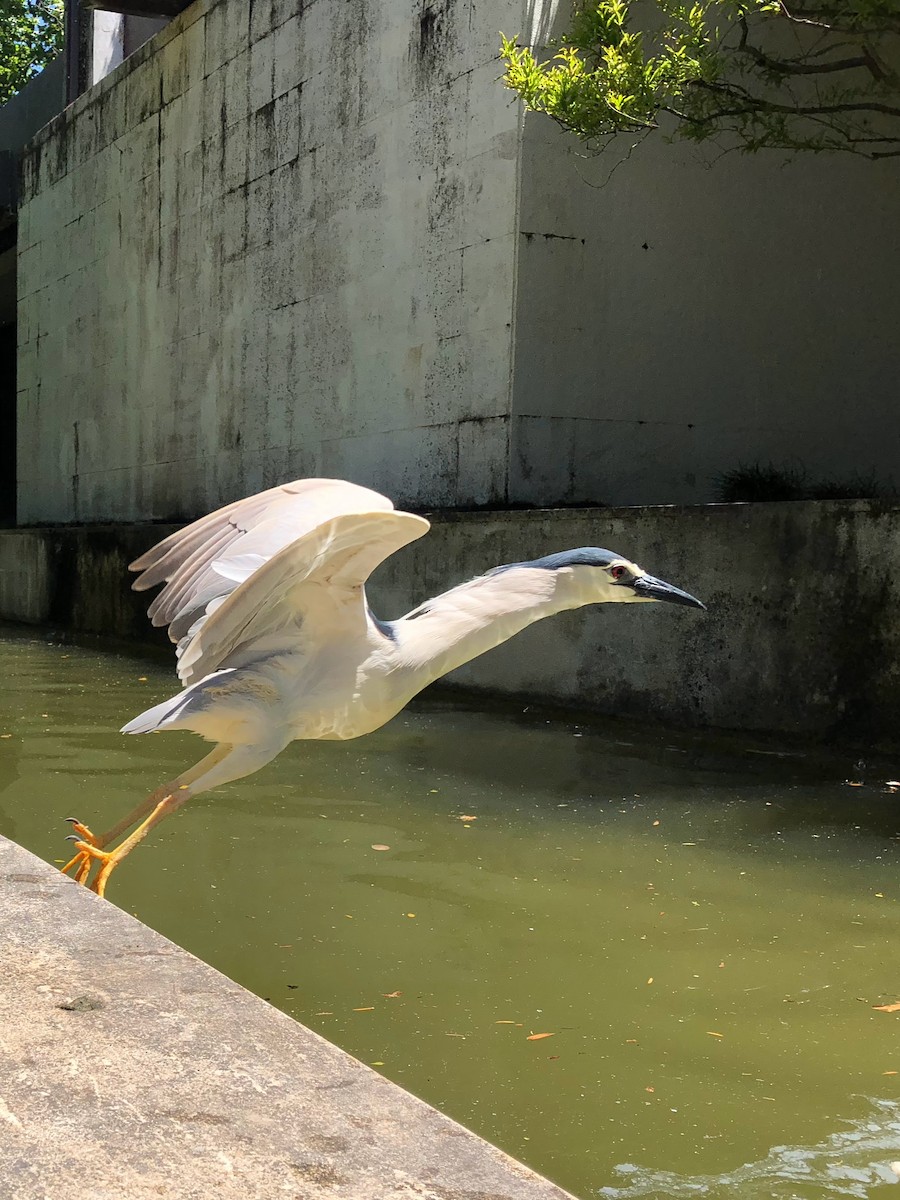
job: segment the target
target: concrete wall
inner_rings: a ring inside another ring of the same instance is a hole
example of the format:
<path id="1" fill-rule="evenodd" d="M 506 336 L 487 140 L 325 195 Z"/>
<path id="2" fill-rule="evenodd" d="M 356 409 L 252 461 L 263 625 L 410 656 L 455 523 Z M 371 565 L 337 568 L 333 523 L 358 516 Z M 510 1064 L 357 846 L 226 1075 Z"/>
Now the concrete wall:
<path id="1" fill-rule="evenodd" d="M 401 616 L 418 602 L 492 566 L 582 545 L 601 545 L 635 559 L 648 570 L 693 592 L 710 606 L 707 614 L 668 605 L 591 607 L 543 621 L 448 678 L 454 683 L 494 693 L 593 708 L 601 712 L 685 725 L 772 732 L 900 750 L 900 508 L 866 501 L 632 509 L 460 514 L 435 516 L 431 533 L 390 560 L 374 577 L 369 593 L 376 613 L 386 618 Z M 144 526 L 0 532 L 0 616 L 51 627 L 146 639 L 148 597 L 128 591 L 126 564 L 170 529 Z"/>
<path id="2" fill-rule="evenodd" d="M 62 56 L 51 62 L 18 93 L 0 107 L 0 209 L 14 209 L 18 202 L 19 155 L 24 144 L 44 125 L 63 109 L 65 102 L 65 63 Z"/>
<path id="3" fill-rule="evenodd" d="M 109 74 L 131 54 L 167 25 L 170 18 L 161 17 L 153 18 L 123 15 L 119 13 L 103 10 L 84 13 L 91 21 L 90 83 L 95 84 Z"/>
<path id="4" fill-rule="evenodd" d="M 346 476 L 419 505 L 696 502 L 709 500 L 719 473 L 754 460 L 801 463 L 818 475 L 867 475 L 893 484 L 897 446 L 900 162 L 807 157 L 786 168 L 776 156 L 726 157 L 710 169 L 690 151 L 650 140 L 616 171 L 617 150 L 594 162 L 545 118 L 522 115 L 498 84 L 498 29 L 539 42 L 561 30 L 567 7 L 510 0 L 487 6 L 468 0 L 405 8 L 375 0 L 200 0 L 42 132 L 28 155 L 20 230 L 19 522 L 152 519 L 190 515 L 278 480 L 313 474 Z"/>
<path id="5" fill-rule="evenodd" d="M 546 117 L 531 114 L 525 121 L 521 157 L 514 394 L 509 488 L 512 498 L 540 503 L 597 501 L 613 504 L 698 503 L 712 499 L 717 475 L 755 461 L 804 464 L 813 476 L 870 475 L 900 490 L 897 455 L 900 426 L 900 289 L 900 158 L 875 163 L 845 155 L 805 156 L 787 164 L 775 151 L 749 156 L 668 144 L 661 134 L 648 139 L 628 156 L 628 140 L 593 160 Z M 564 4 L 535 25 L 535 41 L 561 34 L 570 14 Z"/>
<path id="6" fill-rule="evenodd" d="M 59 57 L 48 64 L 45 68 L 32 78 L 24 88 L 0 107 L 0 150 L 18 152 L 26 142 L 44 125 L 60 112 L 65 102 L 65 65 L 63 57 Z"/>
<path id="7" fill-rule="evenodd" d="M 376 0 L 290 0 L 249 6 L 242 0 L 200 0 L 79 101 L 37 139 L 27 157 L 20 227 L 20 522 L 150 518 L 192 513 L 279 479 L 318 473 L 348 476 L 403 497 L 439 504 L 479 503 L 504 497 L 509 405 L 518 115 L 496 84 L 495 46 L 502 15 L 471 1 L 406 11 Z"/>

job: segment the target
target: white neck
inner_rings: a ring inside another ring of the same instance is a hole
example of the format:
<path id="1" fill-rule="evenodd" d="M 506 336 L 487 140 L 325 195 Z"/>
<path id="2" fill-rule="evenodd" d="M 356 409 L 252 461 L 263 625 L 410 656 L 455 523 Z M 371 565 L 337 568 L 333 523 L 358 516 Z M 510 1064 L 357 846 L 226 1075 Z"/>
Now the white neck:
<path id="1" fill-rule="evenodd" d="M 410 674 L 409 684 L 415 682 L 414 693 L 438 678 L 507 640 L 535 621 L 567 609 L 576 608 L 602 599 L 577 569 L 550 570 L 521 566 L 514 566 L 462 585 L 435 598 L 393 624 L 397 645 L 398 668 Z"/>

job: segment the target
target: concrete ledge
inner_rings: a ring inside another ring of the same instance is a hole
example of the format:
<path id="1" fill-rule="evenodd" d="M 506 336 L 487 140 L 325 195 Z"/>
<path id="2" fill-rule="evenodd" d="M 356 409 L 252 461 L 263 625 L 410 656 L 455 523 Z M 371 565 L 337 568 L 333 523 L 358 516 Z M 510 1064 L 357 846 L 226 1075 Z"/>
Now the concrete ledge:
<path id="1" fill-rule="evenodd" d="M 4 978 L 0 994 L 0 1172 L 3 1195 L 22 1200 L 285 1200 L 563 1200 L 568 1195 L 105 901 L 101 901 L 13 843 L 0 838 L 0 904 L 6 916 L 0 935 Z"/>
<path id="2" fill-rule="evenodd" d="M 587 608 L 541 622 L 448 678 L 469 689 L 688 726 L 777 733 L 893 752 L 900 745 L 900 504 L 873 501 L 838 501 L 666 507 L 432 513 L 433 531 L 388 561 L 374 576 L 369 596 L 378 615 L 392 619 L 425 599 L 492 566 L 582 545 L 607 546 L 697 595 L 710 606 L 707 615 L 666 605 Z M 173 527 L 148 525 L 54 527 L 0 531 L 0 619 L 25 621 L 48 628 L 168 644 L 164 632 L 151 630 L 145 613 L 149 597 L 131 592 L 126 564 Z"/>

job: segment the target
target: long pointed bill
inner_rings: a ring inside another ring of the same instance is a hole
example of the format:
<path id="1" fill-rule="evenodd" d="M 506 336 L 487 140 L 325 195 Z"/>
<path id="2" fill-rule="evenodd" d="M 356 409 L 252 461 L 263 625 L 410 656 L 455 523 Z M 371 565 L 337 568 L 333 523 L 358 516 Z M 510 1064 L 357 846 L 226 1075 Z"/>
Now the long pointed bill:
<path id="1" fill-rule="evenodd" d="M 668 602 L 698 608 L 704 610 L 706 606 L 692 595 L 664 581 L 648 575 L 644 575 L 636 579 L 631 585 L 636 595 L 640 599 Z"/>

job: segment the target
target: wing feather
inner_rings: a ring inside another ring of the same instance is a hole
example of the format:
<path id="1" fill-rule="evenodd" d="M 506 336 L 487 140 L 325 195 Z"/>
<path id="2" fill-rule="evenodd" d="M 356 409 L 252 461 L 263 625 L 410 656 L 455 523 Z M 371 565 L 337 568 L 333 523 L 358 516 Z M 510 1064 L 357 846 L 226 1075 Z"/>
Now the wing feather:
<path id="1" fill-rule="evenodd" d="M 224 598 L 195 631 L 180 655 L 178 671 L 185 686 L 222 667 L 240 653 L 245 659 L 255 644 L 264 642 L 270 650 L 274 635 L 283 637 L 286 646 L 296 641 L 301 627 L 305 638 L 327 630 L 327 637 L 338 640 L 365 632 L 366 610 L 363 587 L 371 572 L 391 554 L 427 532 L 430 524 L 423 518 L 399 511 L 345 514 L 332 518 L 281 549 Z"/>
<path id="2" fill-rule="evenodd" d="M 429 524 L 421 518 L 394 512 L 391 500 L 362 486 L 339 480 L 311 479 L 294 481 L 226 505 L 165 538 L 133 562 L 129 568 L 139 574 L 132 587 L 139 591 L 165 584 L 148 609 L 153 625 L 167 625 L 170 639 L 178 645 L 179 673 L 185 684 L 210 673 L 223 658 L 238 648 L 251 655 L 253 641 L 313 619 L 314 602 L 327 593 L 333 602 L 324 606 L 335 615 L 340 597 L 353 598 L 373 569 L 396 549 L 424 533 Z M 346 621 L 358 620 L 364 606 L 348 604 L 341 610 Z"/>
<path id="3" fill-rule="evenodd" d="M 337 514 L 393 510 L 391 500 L 367 488 L 340 480 L 312 479 L 294 481 L 232 503 L 196 521 L 159 542 L 129 566 L 139 574 L 132 587 L 139 592 L 162 583 L 166 584 L 150 605 L 149 614 L 154 626 L 168 625 L 170 639 L 177 643 L 184 635 L 184 617 L 190 616 L 189 626 L 194 624 L 212 598 L 230 594 L 238 584 L 214 569 L 213 562 L 227 563 L 231 558 L 254 552 L 268 559 L 289 544 Z"/>

